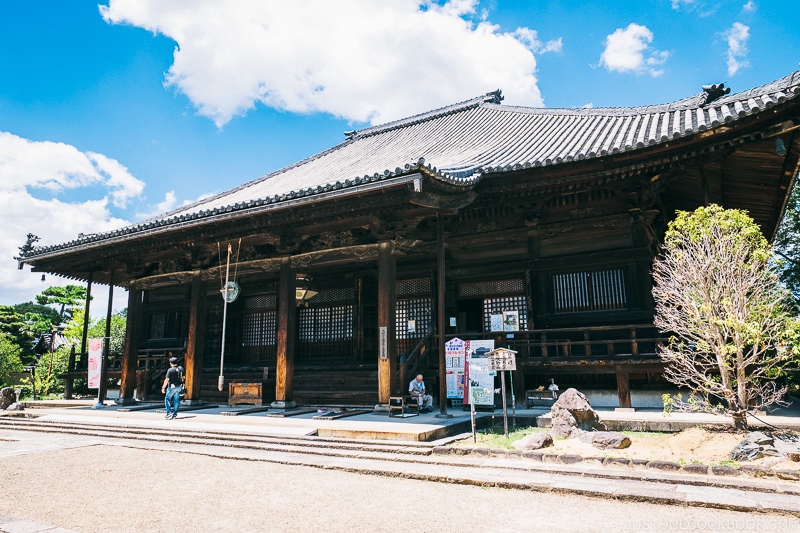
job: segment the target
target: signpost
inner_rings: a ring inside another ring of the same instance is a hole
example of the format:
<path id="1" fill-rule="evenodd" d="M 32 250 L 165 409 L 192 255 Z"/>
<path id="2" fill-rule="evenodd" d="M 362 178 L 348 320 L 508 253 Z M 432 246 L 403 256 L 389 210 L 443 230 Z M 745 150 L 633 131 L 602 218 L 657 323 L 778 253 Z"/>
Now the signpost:
<path id="1" fill-rule="evenodd" d="M 516 370 L 515 356 L 517 352 L 506 348 L 498 348 L 487 353 L 488 362 L 490 371 L 501 371 L 501 385 L 504 423 L 504 436 L 508 438 L 508 423 L 505 378 L 505 372 L 509 370 Z"/>

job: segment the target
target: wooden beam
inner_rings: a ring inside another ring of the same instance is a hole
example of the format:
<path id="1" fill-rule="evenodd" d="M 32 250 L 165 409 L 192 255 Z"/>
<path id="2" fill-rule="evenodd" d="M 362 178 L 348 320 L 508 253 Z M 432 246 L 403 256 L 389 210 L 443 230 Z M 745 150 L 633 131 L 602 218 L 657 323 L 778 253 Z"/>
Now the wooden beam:
<path id="1" fill-rule="evenodd" d="M 276 382 L 275 401 L 272 405 L 277 408 L 287 408 L 296 406 L 293 398 L 294 355 L 296 342 L 297 324 L 296 295 L 296 282 L 295 273 L 289 257 L 281 259 L 278 295 L 277 329 Z"/>
<path id="2" fill-rule="evenodd" d="M 206 285 L 202 282 L 200 272 L 196 272 L 192 280 L 186 351 L 184 357 L 184 363 L 186 374 L 186 401 L 190 404 L 200 402 L 200 385 L 201 381 L 203 352 L 206 293 Z"/>
<path id="3" fill-rule="evenodd" d="M 446 280 L 445 261 L 444 230 L 444 219 L 442 213 L 437 213 L 437 317 L 438 351 L 439 395 L 440 413 L 438 416 L 447 417 L 447 394 L 446 371 L 445 344 L 445 284 Z"/>
<path id="4" fill-rule="evenodd" d="M 382 406 L 388 406 L 390 397 L 394 392 L 395 388 L 397 367 L 396 358 L 395 324 L 396 276 L 396 260 L 392 254 L 392 247 L 390 242 L 382 242 L 378 246 L 378 403 Z"/>
<path id="5" fill-rule="evenodd" d="M 628 372 L 626 368 L 620 365 L 616 365 L 616 372 L 617 386 L 619 401 L 619 407 L 626 408 L 631 408 L 631 399 Z"/>
<path id="6" fill-rule="evenodd" d="M 109 275 L 109 285 L 108 302 L 105 329 L 103 355 L 101 359 L 101 377 L 98 400 L 101 404 L 106 399 L 107 393 L 108 367 L 110 360 L 110 345 L 111 323 L 113 308 L 114 274 L 112 270 Z"/>
<path id="7" fill-rule="evenodd" d="M 136 376 L 138 352 L 138 347 L 140 335 L 139 327 L 141 322 L 142 302 L 143 292 L 132 288 L 128 295 L 125 341 L 124 351 L 122 361 L 122 372 L 120 388 L 120 397 L 117 403 L 124 405 L 135 403 L 134 392 L 136 385 Z M 149 391 L 139 391 L 141 396 Z"/>

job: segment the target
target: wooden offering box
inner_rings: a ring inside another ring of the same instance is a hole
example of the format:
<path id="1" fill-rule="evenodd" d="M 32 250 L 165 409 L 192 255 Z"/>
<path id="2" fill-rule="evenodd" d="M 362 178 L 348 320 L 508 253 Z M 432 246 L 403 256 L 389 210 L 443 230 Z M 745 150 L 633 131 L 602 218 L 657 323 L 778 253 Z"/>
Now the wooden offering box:
<path id="1" fill-rule="evenodd" d="M 252 404 L 258 406 L 262 406 L 262 383 L 258 382 L 241 383 L 231 382 L 229 385 L 229 392 L 228 405 L 233 406 L 239 404 Z"/>

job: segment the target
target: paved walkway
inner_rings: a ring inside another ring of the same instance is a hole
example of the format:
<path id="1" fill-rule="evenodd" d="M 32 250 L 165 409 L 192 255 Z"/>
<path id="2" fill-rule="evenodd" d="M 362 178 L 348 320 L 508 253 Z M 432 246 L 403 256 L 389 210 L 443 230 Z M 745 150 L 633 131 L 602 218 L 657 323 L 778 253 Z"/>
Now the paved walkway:
<path id="1" fill-rule="evenodd" d="M 6 515 L 0 514 L 0 533 L 76 533 L 76 532 L 62 528 L 33 521 L 20 519 Z"/>

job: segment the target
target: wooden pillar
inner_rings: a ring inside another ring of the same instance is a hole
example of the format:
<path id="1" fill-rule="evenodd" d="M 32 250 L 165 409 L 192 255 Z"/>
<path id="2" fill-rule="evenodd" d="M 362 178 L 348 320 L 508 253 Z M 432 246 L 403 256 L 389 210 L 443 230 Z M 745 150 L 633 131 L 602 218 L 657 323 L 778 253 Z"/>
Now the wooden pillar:
<path id="1" fill-rule="evenodd" d="M 526 388 L 524 371 L 521 368 L 519 359 L 517 359 L 517 370 L 511 371 L 514 388 L 515 401 L 518 406 L 525 407 L 527 402 L 526 397 Z"/>
<path id="2" fill-rule="evenodd" d="M 110 361 L 110 345 L 111 323 L 113 308 L 114 274 L 112 270 L 109 274 L 109 286 L 108 301 L 105 330 L 104 336 L 103 353 L 101 360 L 101 378 L 98 396 L 98 404 L 105 401 L 107 394 L 108 368 Z"/>
<path id="3" fill-rule="evenodd" d="M 87 287 L 86 302 L 84 312 L 84 318 L 80 356 L 80 368 L 87 368 L 88 357 L 87 352 L 87 341 L 90 316 L 90 309 L 91 295 L 93 276 L 93 272 L 90 272 L 88 278 Z"/>
<path id="4" fill-rule="evenodd" d="M 627 369 L 621 365 L 616 365 L 616 373 L 619 402 L 619 407 L 624 408 L 631 408 L 631 400 L 628 373 Z"/>
<path id="5" fill-rule="evenodd" d="M 295 273 L 291 266 L 290 257 L 281 259 L 279 286 L 278 292 L 276 366 L 276 380 L 275 401 L 272 406 L 278 408 L 290 408 L 296 406 L 292 392 L 297 321 L 296 298 L 296 282 Z"/>
<path id="6" fill-rule="evenodd" d="M 396 344 L 395 332 L 396 310 L 396 260 L 392 255 L 391 242 L 381 242 L 378 248 L 378 404 L 377 408 L 388 408 L 389 399 L 392 394 L 397 377 Z"/>
<path id="7" fill-rule="evenodd" d="M 139 339 L 141 335 L 139 330 L 142 305 L 142 291 L 130 287 L 128 295 L 128 299 L 124 350 L 122 362 L 122 372 L 120 390 L 120 397 L 117 403 L 125 405 L 135 403 L 134 390 L 137 385 L 136 374 L 137 370 L 138 348 Z"/>
<path id="8" fill-rule="evenodd" d="M 446 280 L 445 263 L 444 230 L 444 221 L 442 213 L 437 213 L 437 332 L 438 344 L 437 342 L 439 365 L 439 395 L 440 413 L 436 416 L 441 417 L 447 417 L 452 416 L 447 414 L 447 394 L 446 371 L 445 344 L 445 284 Z"/>
<path id="9" fill-rule="evenodd" d="M 202 403 L 200 397 L 203 351 L 206 292 L 205 284 L 201 280 L 201 274 L 199 271 L 194 273 L 192 281 L 187 343 L 184 359 L 184 364 L 186 375 L 186 404 L 197 404 Z"/>

